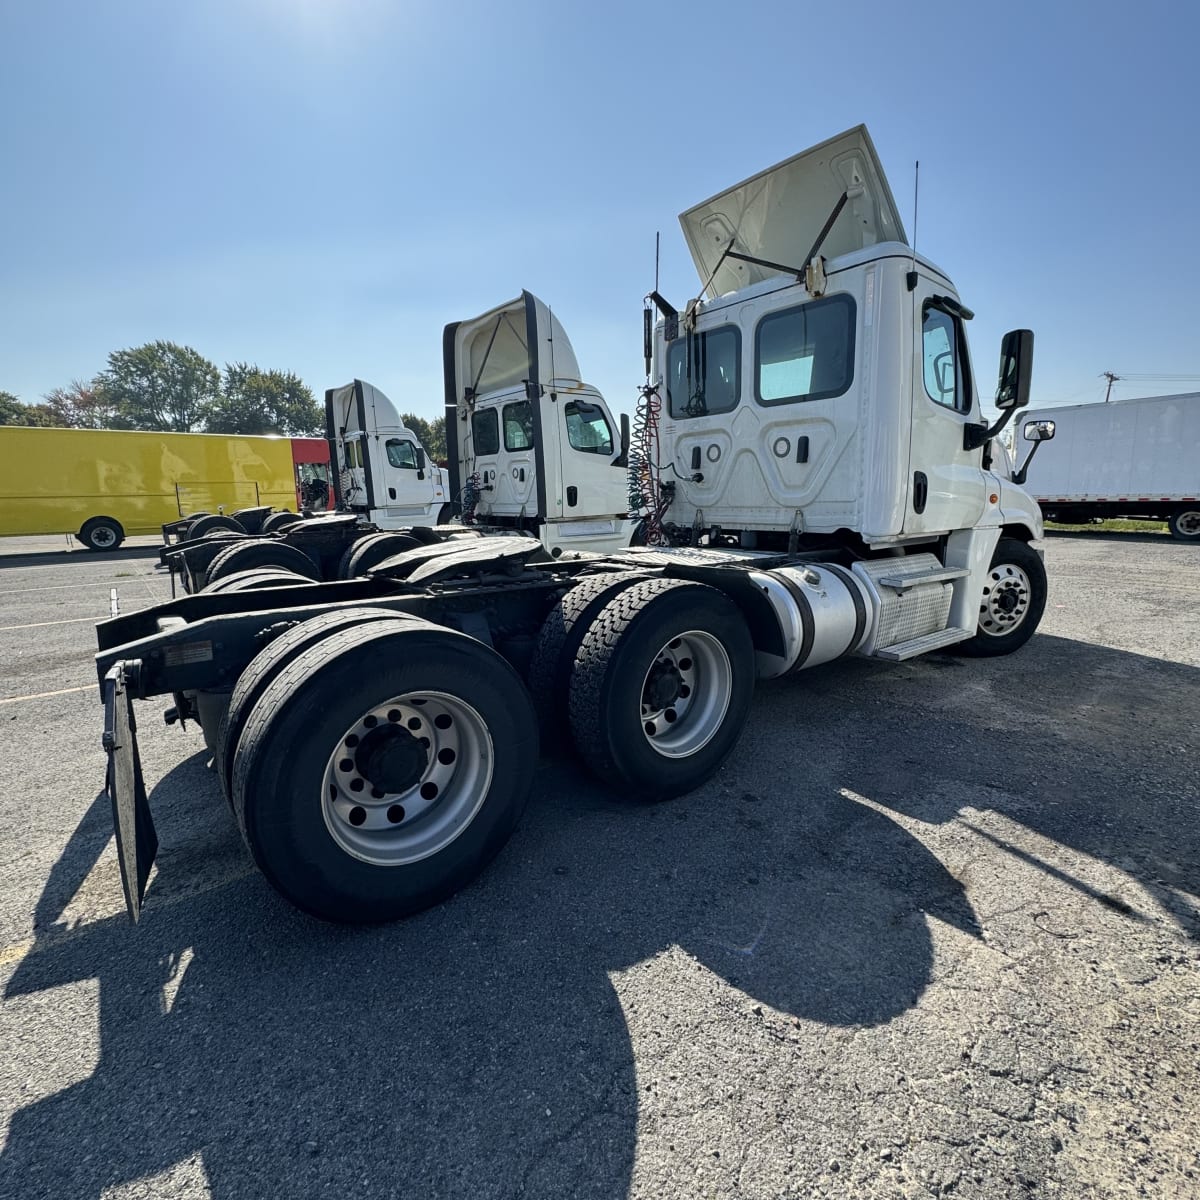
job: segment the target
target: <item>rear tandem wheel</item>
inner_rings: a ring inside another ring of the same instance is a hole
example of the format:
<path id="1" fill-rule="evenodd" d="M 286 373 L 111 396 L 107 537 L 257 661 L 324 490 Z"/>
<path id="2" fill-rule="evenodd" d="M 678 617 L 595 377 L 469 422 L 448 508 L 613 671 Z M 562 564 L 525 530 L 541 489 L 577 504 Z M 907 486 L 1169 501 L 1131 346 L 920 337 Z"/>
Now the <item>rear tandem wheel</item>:
<path id="1" fill-rule="evenodd" d="M 508 840 L 525 807 L 538 754 L 536 718 L 527 692 L 512 667 L 488 647 L 463 634 L 415 619 L 377 622 L 333 633 L 300 654 L 272 680 L 252 709 L 234 753 L 233 804 L 252 856 L 273 886 L 294 905 L 323 919 L 354 923 L 389 921 L 438 903 L 473 879 Z"/>

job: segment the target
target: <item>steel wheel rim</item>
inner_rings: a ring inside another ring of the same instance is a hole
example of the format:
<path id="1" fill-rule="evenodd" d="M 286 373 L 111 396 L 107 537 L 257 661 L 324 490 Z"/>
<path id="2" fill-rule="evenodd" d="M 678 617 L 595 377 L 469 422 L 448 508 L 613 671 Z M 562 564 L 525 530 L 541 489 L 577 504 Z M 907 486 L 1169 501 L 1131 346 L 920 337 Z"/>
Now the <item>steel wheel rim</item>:
<path id="1" fill-rule="evenodd" d="M 979 628 L 984 634 L 994 637 L 1005 636 L 1020 626 L 1030 611 L 1032 596 L 1032 587 L 1027 573 L 1020 567 L 1011 563 L 1001 563 L 990 568 L 980 611 Z"/>
<path id="2" fill-rule="evenodd" d="M 90 531 L 89 539 L 93 545 L 106 548 L 115 544 L 116 540 L 116 533 L 110 527 L 101 525 Z"/>
<path id="3" fill-rule="evenodd" d="M 722 725 L 732 699 L 733 672 L 729 656 L 721 642 L 711 634 L 703 631 L 689 631 L 671 639 L 657 653 L 643 680 L 640 696 L 640 719 L 644 736 L 655 751 L 667 758 L 677 759 L 691 756 L 712 740 Z"/>
<path id="4" fill-rule="evenodd" d="M 486 722 L 474 708 L 459 697 L 440 692 L 424 691 L 398 696 L 367 711 L 342 735 L 328 760 L 322 783 L 321 804 L 326 827 L 336 844 L 349 855 L 369 864 L 387 867 L 408 865 L 439 853 L 469 827 L 488 793 L 494 769 L 494 747 Z M 381 746 L 413 767 L 403 782 L 383 780 L 373 748 Z"/>
<path id="5" fill-rule="evenodd" d="M 1176 527 L 1188 537 L 1200 537 L 1200 510 L 1194 511 L 1190 510 L 1180 514 L 1176 520 Z"/>

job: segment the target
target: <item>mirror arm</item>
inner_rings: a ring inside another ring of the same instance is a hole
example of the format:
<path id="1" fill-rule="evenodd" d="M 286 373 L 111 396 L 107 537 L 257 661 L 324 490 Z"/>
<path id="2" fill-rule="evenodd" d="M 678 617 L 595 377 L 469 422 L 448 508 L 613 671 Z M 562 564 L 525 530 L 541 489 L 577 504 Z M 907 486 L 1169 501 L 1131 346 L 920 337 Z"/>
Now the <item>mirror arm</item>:
<path id="1" fill-rule="evenodd" d="M 1014 407 L 1002 412 L 996 422 L 990 426 L 979 424 L 964 424 L 963 450 L 968 451 L 977 449 L 1000 433 L 1008 424 L 1017 410 Z"/>
<path id="2" fill-rule="evenodd" d="M 1037 441 L 1032 444 L 1030 451 L 1022 465 L 1011 477 L 1013 483 L 1022 486 L 1026 483 L 1027 472 L 1033 457 L 1042 443 L 1042 441 Z"/>

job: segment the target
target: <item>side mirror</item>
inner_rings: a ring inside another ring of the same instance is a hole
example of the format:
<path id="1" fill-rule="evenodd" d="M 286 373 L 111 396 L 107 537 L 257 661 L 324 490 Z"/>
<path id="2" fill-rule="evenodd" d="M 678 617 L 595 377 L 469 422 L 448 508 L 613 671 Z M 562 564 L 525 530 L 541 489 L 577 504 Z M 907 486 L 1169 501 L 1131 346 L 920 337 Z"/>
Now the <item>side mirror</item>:
<path id="1" fill-rule="evenodd" d="M 423 448 L 417 447 L 415 452 L 417 469 L 417 475 L 418 479 L 424 479 L 426 466 L 426 454 Z"/>
<path id="2" fill-rule="evenodd" d="M 1019 485 L 1025 484 L 1029 467 L 1041 443 L 1054 439 L 1057 424 L 1052 420 L 1027 421 L 1023 428 L 1023 438 L 1033 444 L 1023 464 L 1011 477 L 1013 482 Z"/>
<path id="3" fill-rule="evenodd" d="M 631 437 L 629 414 L 621 413 L 619 417 L 621 446 L 619 455 L 614 465 L 621 468 L 627 468 Z"/>
<path id="4" fill-rule="evenodd" d="M 1028 405 L 1030 397 L 1034 333 L 1030 330 L 1014 330 L 1005 334 L 1002 340 L 999 375 L 995 400 L 996 408 L 1002 412 L 1014 410 Z"/>
<path id="5" fill-rule="evenodd" d="M 1026 441 L 1037 442 L 1052 440 L 1055 436 L 1056 428 L 1055 422 L 1051 420 L 1027 421 L 1023 429 L 1023 436 Z"/>

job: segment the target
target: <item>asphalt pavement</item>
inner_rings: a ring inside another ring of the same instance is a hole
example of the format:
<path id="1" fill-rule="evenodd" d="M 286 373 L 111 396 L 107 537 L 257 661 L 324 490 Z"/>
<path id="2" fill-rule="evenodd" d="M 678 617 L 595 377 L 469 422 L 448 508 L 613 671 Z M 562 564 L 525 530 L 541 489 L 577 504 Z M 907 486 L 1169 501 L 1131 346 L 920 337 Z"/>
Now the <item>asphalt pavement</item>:
<path id="1" fill-rule="evenodd" d="M 0 1196 L 10 1200 L 151 1197 L 745 1198 L 876 1197 L 1155 1197 L 1192 1200 L 1200 1193 L 1200 549 L 1146 536 L 1084 534 L 1047 541 L 1052 593 L 1040 633 L 1016 656 L 982 662 L 942 654 L 894 666 L 854 659 L 759 688 L 748 729 L 730 763 L 699 792 L 664 805 L 630 806 L 563 756 L 544 763 L 524 825 L 484 877 L 443 906 L 400 924 L 360 931 L 323 925 L 288 908 L 253 869 L 211 773 L 199 731 L 162 726 L 162 700 L 137 705 L 143 764 L 162 847 L 138 927 L 125 917 L 103 783 L 102 712 L 90 654 L 116 588 L 122 612 L 169 596 L 150 538 L 98 556 L 51 538 L 0 541 L 0 1007 Z"/>

